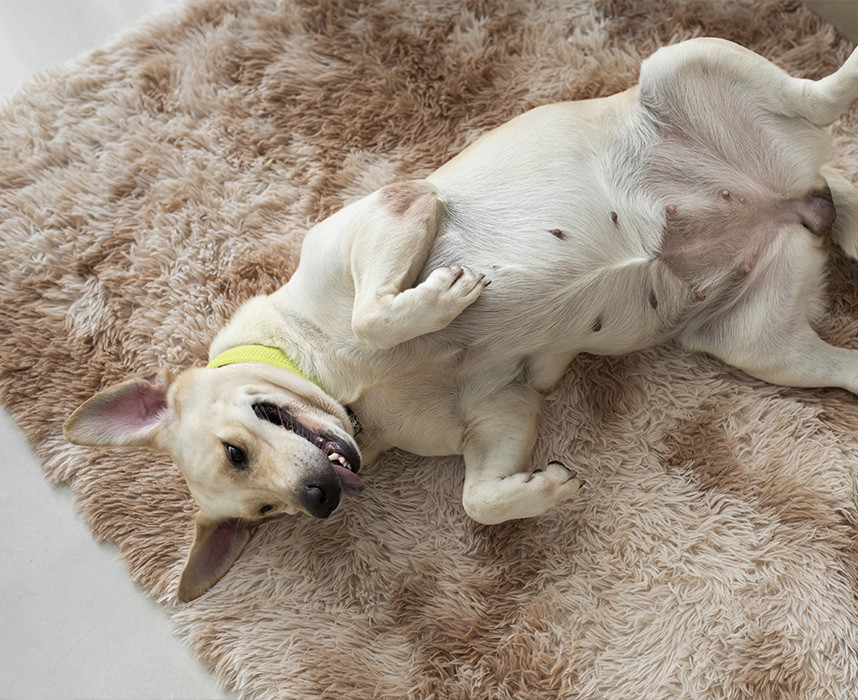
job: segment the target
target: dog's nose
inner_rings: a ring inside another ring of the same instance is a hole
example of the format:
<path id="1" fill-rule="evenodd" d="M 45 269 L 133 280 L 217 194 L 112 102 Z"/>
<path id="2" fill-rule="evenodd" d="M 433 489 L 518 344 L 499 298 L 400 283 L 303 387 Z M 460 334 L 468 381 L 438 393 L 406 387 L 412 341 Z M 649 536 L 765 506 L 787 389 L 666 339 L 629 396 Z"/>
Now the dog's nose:
<path id="1" fill-rule="evenodd" d="M 338 505 L 340 500 L 340 487 L 338 483 L 334 483 L 328 480 L 316 480 L 305 483 L 299 490 L 299 494 L 302 504 L 310 515 L 319 518 L 328 518 Z"/>

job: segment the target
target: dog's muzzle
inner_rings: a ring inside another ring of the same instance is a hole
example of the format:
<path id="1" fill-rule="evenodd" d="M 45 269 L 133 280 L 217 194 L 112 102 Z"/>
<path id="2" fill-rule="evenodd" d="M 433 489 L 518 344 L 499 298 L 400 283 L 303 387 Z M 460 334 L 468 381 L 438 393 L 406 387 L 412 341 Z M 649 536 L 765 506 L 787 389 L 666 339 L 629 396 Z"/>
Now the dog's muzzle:
<path id="1" fill-rule="evenodd" d="M 283 408 L 270 403 L 257 403 L 252 406 L 254 412 L 257 417 L 290 431 L 303 438 L 326 455 L 332 467 L 332 471 L 323 478 L 316 477 L 311 479 L 299 488 L 299 499 L 310 514 L 322 518 L 327 517 L 339 504 L 340 491 L 347 496 L 358 496 L 363 490 L 364 486 L 357 474 L 361 462 L 360 455 L 355 446 L 337 437 L 314 432 Z"/>

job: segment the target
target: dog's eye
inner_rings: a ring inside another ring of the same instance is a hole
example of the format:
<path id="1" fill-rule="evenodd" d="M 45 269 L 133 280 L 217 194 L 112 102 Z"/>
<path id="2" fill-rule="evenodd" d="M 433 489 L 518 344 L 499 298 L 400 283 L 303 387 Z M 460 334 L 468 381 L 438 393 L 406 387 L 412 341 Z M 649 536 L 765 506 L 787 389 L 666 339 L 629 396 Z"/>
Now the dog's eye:
<path id="1" fill-rule="evenodd" d="M 228 443 L 223 443 L 228 457 L 231 462 L 236 468 L 243 469 L 247 468 L 246 457 L 245 453 L 242 449 Z"/>
<path id="2" fill-rule="evenodd" d="M 265 505 L 260 508 L 260 515 L 264 515 L 268 513 L 274 509 L 274 505 Z"/>

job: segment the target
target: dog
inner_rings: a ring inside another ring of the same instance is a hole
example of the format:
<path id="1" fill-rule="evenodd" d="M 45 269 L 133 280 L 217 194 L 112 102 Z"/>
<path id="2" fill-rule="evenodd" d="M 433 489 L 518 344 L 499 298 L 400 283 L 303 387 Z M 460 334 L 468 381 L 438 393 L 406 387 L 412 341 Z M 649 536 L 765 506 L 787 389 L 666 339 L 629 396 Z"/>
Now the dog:
<path id="1" fill-rule="evenodd" d="M 361 493 L 360 467 L 393 446 L 422 455 L 464 455 L 463 508 L 472 519 L 487 524 L 539 515 L 578 493 L 580 479 L 559 461 L 528 470 L 545 393 L 558 381 L 577 353 L 623 354 L 672 340 L 688 350 L 706 352 L 766 382 L 795 387 L 841 387 L 858 394 L 858 352 L 827 345 L 811 327 L 823 308 L 823 277 L 829 239 L 858 259 L 858 189 L 826 164 L 830 142 L 825 129 L 858 97 L 858 51 L 833 75 L 817 81 L 793 78 L 761 56 L 725 40 L 701 38 L 662 48 L 641 64 L 639 85 L 611 97 L 540 106 L 489 132 L 425 179 L 388 185 L 315 225 L 305 236 L 299 266 L 287 284 L 271 295 L 249 299 L 211 343 L 209 366 L 132 378 L 97 394 L 68 417 L 63 430 L 71 442 L 86 445 L 142 446 L 171 453 L 199 507 L 193 544 L 179 584 L 178 597 L 187 602 L 207 591 L 231 567 L 259 523 L 271 517 L 302 512 L 321 519 L 330 516 L 342 497 Z"/>

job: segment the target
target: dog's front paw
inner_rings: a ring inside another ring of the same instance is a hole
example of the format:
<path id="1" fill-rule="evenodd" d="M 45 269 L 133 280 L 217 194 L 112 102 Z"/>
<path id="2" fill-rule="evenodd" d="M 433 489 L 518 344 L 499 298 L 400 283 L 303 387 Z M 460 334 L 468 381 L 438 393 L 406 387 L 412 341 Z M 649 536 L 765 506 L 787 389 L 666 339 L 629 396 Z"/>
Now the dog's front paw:
<path id="1" fill-rule="evenodd" d="M 356 298 L 352 316 L 352 328 L 356 338 L 365 345 L 379 349 L 387 349 L 416 337 L 443 329 L 468 306 L 476 301 L 489 282 L 483 275 L 464 267 L 435 269 L 425 281 L 400 293 L 376 293 L 361 299 Z"/>
<path id="2" fill-rule="evenodd" d="M 466 267 L 443 267 L 434 269 L 426 281 L 427 286 L 436 289 L 439 295 L 452 299 L 468 300 L 471 304 L 490 283 L 486 278 L 484 274 L 478 273 Z"/>
<path id="3" fill-rule="evenodd" d="M 478 273 L 465 267 L 445 267 L 435 269 L 422 285 L 442 318 L 448 323 L 470 305 L 475 302 L 482 292 L 490 283 L 483 274 Z"/>

